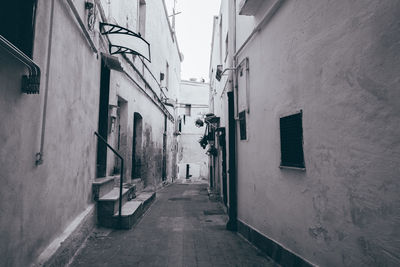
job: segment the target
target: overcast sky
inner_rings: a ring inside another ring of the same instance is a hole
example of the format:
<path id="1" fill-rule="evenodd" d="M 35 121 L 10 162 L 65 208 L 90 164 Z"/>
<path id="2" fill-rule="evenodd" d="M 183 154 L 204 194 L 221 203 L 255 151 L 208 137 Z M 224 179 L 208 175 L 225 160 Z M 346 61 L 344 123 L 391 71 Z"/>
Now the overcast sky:
<path id="1" fill-rule="evenodd" d="M 220 0 L 177 0 L 176 8 L 176 12 L 183 12 L 176 16 L 176 33 L 180 49 L 184 56 L 184 60 L 182 63 L 182 71 L 181 75 L 182 79 L 196 78 L 198 79 L 203 78 L 208 82 L 208 73 L 212 34 L 213 20 L 213 16 L 219 14 Z M 165 0 L 169 14 L 172 14 L 172 11 L 174 0 Z"/>

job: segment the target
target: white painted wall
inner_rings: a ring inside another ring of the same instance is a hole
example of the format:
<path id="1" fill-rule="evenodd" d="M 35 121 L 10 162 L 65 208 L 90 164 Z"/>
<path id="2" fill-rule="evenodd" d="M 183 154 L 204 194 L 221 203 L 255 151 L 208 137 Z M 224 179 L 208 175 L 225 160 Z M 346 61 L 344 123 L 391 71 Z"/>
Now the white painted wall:
<path id="1" fill-rule="evenodd" d="M 133 78 L 134 82 L 123 73 L 112 72 L 110 86 L 110 103 L 116 105 L 119 97 L 127 101 L 128 113 L 126 129 L 126 148 L 121 149 L 128 163 L 124 175 L 129 179 L 131 175 L 131 171 L 133 131 L 133 113 L 138 112 L 143 118 L 142 146 L 144 154 L 141 156 L 144 184 L 149 185 L 160 182 L 162 163 L 162 150 L 164 126 L 164 114 L 151 99 L 159 100 L 164 98 L 177 99 L 180 79 L 180 53 L 174 36 L 171 32 L 163 1 L 146 1 L 146 23 L 144 37 L 150 43 L 151 55 L 151 62 L 146 61 L 142 62 L 139 58 L 133 58 L 131 62 L 144 78 L 142 79 L 125 60 L 121 58 L 125 71 Z M 112 18 L 121 25 L 123 20 L 131 30 L 136 31 L 137 27 L 137 12 L 125 12 L 129 10 L 136 11 L 137 1 L 126 1 L 111 2 Z M 167 153 L 168 157 L 167 164 L 167 176 L 170 181 L 174 175 L 173 170 L 176 166 L 176 138 L 173 134 L 174 122 L 168 119 L 167 128 Z M 117 131 L 113 131 L 109 137 L 109 141 L 116 147 Z M 114 165 L 114 156 L 109 154 L 108 167 L 110 173 Z M 167 62 L 169 66 L 168 86 L 165 82 L 166 78 L 166 67 Z M 174 108 L 167 107 L 170 114 L 174 116 Z M 165 73 L 164 81 L 160 81 L 160 73 Z"/>
<path id="2" fill-rule="evenodd" d="M 0 116 L 2 123 L 0 130 L 1 149 L 0 156 L 1 171 L 0 206 L 1 213 L 0 220 L 0 250 L 1 266 L 28 266 L 49 243 L 57 235 L 77 216 L 91 204 L 91 182 L 95 175 L 96 138 L 93 133 L 97 128 L 99 95 L 100 63 L 77 26 L 74 18 L 65 2 L 55 1 L 54 12 L 52 55 L 49 69 L 47 66 L 50 8 L 51 1 L 38 1 L 33 59 L 41 68 L 41 83 L 39 95 L 21 94 L 21 77 L 28 72 L 21 64 L 2 49 L 0 49 L 0 81 L 1 85 Z M 35 166 L 35 154 L 39 152 L 40 144 L 46 75 L 49 75 L 49 79 L 43 165 Z"/>
<path id="3" fill-rule="evenodd" d="M 1 172 L 0 205 L 0 251 L 1 265 L 10 266 L 29 266 L 46 247 L 56 237 L 83 211 L 92 204 L 92 182 L 95 177 L 97 139 L 93 133 L 98 129 L 100 73 L 101 55 L 93 53 L 66 1 L 55 1 L 52 46 L 49 69 L 47 65 L 51 1 L 38 1 L 35 30 L 33 59 L 42 70 L 40 95 L 21 94 L 21 77 L 28 72 L 19 62 L 0 48 L 0 118 L 2 122 L 0 129 L 0 142 L 2 146 L 0 153 Z M 112 71 L 110 103 L 116 103 L 117 95 L 129 101 L 127 126 L 131 129 L 133 112 L 138 111 L 143 115 L 145 138 L 144 145 L 148 147 L 149 171 L 147 175 L 160 181 L 160 165 L 153 162 L 159 162 L 164 126 L 163 113 L 126 76 Z M 147 1 L 149 9 L 147 30 L 149 31 L 147 39 L 152 44 L 153 62 L 148 66 L 157 78 L 164 65 L 160 63 L 168 61 L 172 72 L 170 76 L 170 87 L 166 93 L 168 97 L 176 98 L 180 80 L 180 60 L 176 42 L 171 37 L 163 1 Z M 104 10 L 110 21 L 132 29 L 136 29 L 136 1 L 112 1 L 110 18 L 108 14 L 107 1 L 101 0 Z M 47 75 L 49 79 L 47 109 L 44 145 L 44 160 L 43 165 L 35 166 L 35 154 L 39 152 L 46 79 Z M 176 163 L 176 148 L 173 136 L 174 123 L 170 121 L 168 125 L 168 176 L 170 180 Z M 107 47 L 100 37 L 98 23 L 94 31 L 89 33 L 99 52 L 107 52 Z M 82 20 L 86 23 L 85 0 L 75 0 L 74 3 Z M 156 91 L 156 96 L 161 97 L 161 91 L 156 82 L 149 73 L 145 72 L 146 79 Z M 143 88 L 144 84 L 137 74 L 133 74 L 125 62 L 124 67 Z M 132 149 L 130 142 L 126 150 Z M 140 63 L 136 62 L 136 66 L 141 69 Z M 114 142 L 112 135 L 108 140 Z"/>
<path id="4" fill-rule="evenodd" d="M 400 7 L 398 1 L 354 1 L 350 2 L 312 1 L 305 2 L 285 1 L 277 12 L 240 54 L 238 62 L 248 56 L 250 64 L 250 112 L 247 118 L 248 140 L 238 141 L 237 151 L 238 163 L 238 219 L 309 261 L 320 266 L 399 266 L 400 247 L 397 241 L 400 235 L 398 224 L 400 198 L 398 192 L 400 159 L 398 138 L 400 134 L 398 104 L 400 100 L 398 75 L 400 66 L 398 54 L 400 36 L 398 22 Z M 280 169 L 280 146 L 279 117 L 303 109 L 303 134 L 306 171 Z M 224 105 L 225 98 L 214 97 L 215 106 Z M 256 19 L 263 17 L 266 3 L 256 15 Z M 239 87 L 239 103 L 243 103 L 243 88 Z"/>

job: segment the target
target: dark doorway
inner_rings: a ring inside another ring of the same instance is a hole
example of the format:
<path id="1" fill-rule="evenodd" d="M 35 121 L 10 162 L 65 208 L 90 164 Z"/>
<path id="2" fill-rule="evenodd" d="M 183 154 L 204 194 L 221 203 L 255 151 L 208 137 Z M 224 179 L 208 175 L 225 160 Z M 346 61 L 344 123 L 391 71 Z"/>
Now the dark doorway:
<path id="1" fill-rule="evenodd" d="M 226 142 L 225 131 L 225 127 L 221 127 L 219 130 L 219 135 L 218 140 L 220 148 L 222 151 L 222 163 L 221 161 L 222 167 L 222 184 L 223 198 L 223 202 L 226 206 L 227 204 L 227 173 L 226 154 Z"/>
<path id="2" fill-rule="evenodd" d="M 109 93 L 110 74 L 110 70 L 102 59 L 101 66 L 100 93 L 99 110 L 99 115 L 98 132 L 100 136 L 107 140 L 108 130 L 108 115 Z M 105 144 L 98 139 L 97 146 L 96 177 L 106 177 L 107 161 L 107 148 Z"/>
<path id="3" fill-rule="evenodd" d="M 133 123 L 133 132 L 132 153 L 132 170 L 131 175 L 132 179 L 142 178 L 142 163 L 141 159 L 142 149 L 142 117 L 139 113 L 135 112 L 134 114 Z"/>
<path id="4" fill-rule="evenodd" d="M 190 172 L 190 165 L 188 164 L 186 164 L 186 179 L 189 179 L 191 177 Z"/>
<path id="5" fill-rule="evenodd" d="M 168 116 L 164 115 L 164 128 L 163 139 L 162 164 L 162 180 L 165 181 L 167 177 L 167 155 L 166 151 L 167 141 L 167 117 Z"/>
<path id="6" fill-rule="evenodd" d="M 229 204 L 228 208 L 229 220 L 227 224 L 227 230 L 237 231 L 237 200 L 236 177 L 236 156 L 235 152 L 236 146 L 236 126 L 234 104 L 234 96 L 233 92 L 228 92 L 228 115 L 229 133 L 228 131 L 229 156 L 228 160 L 229 166 L 228 170 L 229 182 Z"/>

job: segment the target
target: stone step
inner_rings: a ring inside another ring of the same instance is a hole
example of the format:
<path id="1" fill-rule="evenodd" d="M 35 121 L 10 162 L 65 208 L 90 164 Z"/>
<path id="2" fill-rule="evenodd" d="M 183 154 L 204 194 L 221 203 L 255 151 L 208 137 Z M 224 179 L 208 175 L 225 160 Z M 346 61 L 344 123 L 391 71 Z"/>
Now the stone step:
<path id="1" fill-rule="evenodd" d="M 140 178 L 134 178 L 136 179 L 132 179 L 132 183 L 135 184 L 136 184 L 136 192 L 140 192 L 143 191 L 144 187 L 144 181 Z"/>
<path id="2" fill-rule="evenodd" d="M 121 217 L 121 222 L 119 222 L 119 218 L 118 211 L 114 214 L 113 219 L 113 228 L 122 229 L 130 229 L 143 213 L 143 203 L 140 201 L 135 200 L 131 200 L 124 204 L 122 208 Z"/>
<path id="3" fill-rule="evenodd" d="M 114 187 L 114 176 L 108 176 L 110 177 L 97 178 L 93 181 L 92 186 L 93 199 L 96 201 L 111 191 Z"/>
<path id="4" fill-rule="evenodd" d="M 110 192 L 103 196 L 98 199 L 97 211 L 98 221 L 100 226 L 108 227 L 112 227 L 112 218 L 115 213 L 119 211 L 119 188 L 114 187 Z M 127 188 L 123 188 L 122 193 L 122 206 L 128 201 L 135 197 L 135 186 L 133 185 Z"/>
<path id="5" fill-rule="evenodd" d="M 151 203 L 155 200 L 156 196 L 156 193 L 154 192 L 142 192 L 134 199 L 143 202 L 144 210 L 147 210 Z"/>
<path id="6" fill-rule="evenodd" d="M 121 218 L 121 222 L 119 222 L 119 218 L 118 211 L 114 214 L 113 219 L 113 227 L 121 229 L 131 229 L 132 227 L 149 207 L 154 200 L 156 195 L 156 192 L 145 192 L 138 195 L 135 199 L 128 202 L 122 207 Z"/>

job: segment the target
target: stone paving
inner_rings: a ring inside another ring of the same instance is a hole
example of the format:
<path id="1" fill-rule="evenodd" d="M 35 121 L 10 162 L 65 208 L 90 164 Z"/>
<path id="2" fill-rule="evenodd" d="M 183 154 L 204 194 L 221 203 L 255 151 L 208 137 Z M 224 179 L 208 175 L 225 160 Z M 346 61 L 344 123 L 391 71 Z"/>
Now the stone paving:
<path id="1" fill-rule="evenodd" d="M 209 201 L 206 184 L 173 184 L 157 192 L 156 200 L 147 212 L 131 230 L 118 230 L 96 229 L 89 238 L 70 265 L 74 267 L 83 266 L 169 266 L 176 267 L 185 266 L 278 266 L 266 256 L 261 253 L 235 233 L 225 230 L 225 224 L 227 219 L 220 202 Z"/>

